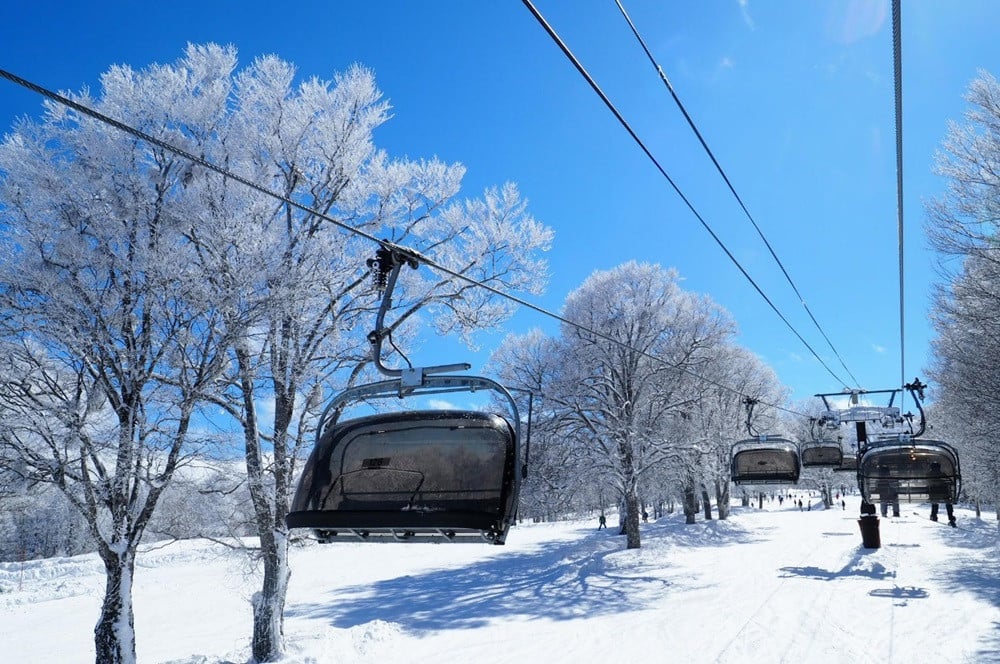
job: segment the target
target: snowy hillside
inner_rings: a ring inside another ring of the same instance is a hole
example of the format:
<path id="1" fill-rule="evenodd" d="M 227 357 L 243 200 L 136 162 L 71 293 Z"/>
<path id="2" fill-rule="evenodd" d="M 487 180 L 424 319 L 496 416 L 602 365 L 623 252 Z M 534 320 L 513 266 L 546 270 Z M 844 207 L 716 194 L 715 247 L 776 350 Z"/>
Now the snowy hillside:
<path id="1" fill-rule="evenodd" d="M 596 521 L 524 525 L 512 529 L 507 545 L 315 545 L 294 549 L 286 625 L 290 646 L 287 662 L 475 662 L 480 663 L 575 662 L 1000 662 L 1000 546 L 997 523 L 958 508 L 959 529 L 927 520 L 928 505 L 903 505 L 902 518 L 882 519 L 882 549 L 871 551 L 860 548 L 856 496 L 845 511 L 765 506 L 764 511 L 736 507 L 732 519 L 685 526 L 679 514 L 642 526 L 643 548 L 627 552 L 615 530 L 596 531 Z M 243 556 L 206 542 L 190 541 L 144 550 L 136 572 L 136 626 L 139 661 L 201 664 L 249 660 L 250 596 L 260 585 Z M 7 662 L 93 662 L 92 632 L 103 588 L 103 572 L 96 556 L 0 564 L 0 651 Z"/>

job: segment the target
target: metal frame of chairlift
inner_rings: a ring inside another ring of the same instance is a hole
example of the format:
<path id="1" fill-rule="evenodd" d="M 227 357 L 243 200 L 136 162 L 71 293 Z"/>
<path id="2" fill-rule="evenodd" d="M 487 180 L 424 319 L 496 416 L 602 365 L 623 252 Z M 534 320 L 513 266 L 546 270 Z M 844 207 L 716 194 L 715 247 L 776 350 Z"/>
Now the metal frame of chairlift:
<path id="1" fill-rule="evenodd" d="M 737 441 L 731 448 L 731 480 L 735 485 L 756 484 L 797 484 L 801 467 L 798 448 L 793 442 L 781 436 L 755 435 L 751 425 L 752 410 L 758 401 L 748 397 L 744 401 L 747 411 L 746 428 L 752 438 Z"/>
<path id="2" fill-rule="evenodd" d="M 487 377 L 460 375 L 435 375 L 470 369 L 467 363 L 398 369 L 385 367 L 381 360 L 381 342 L 390 336 L 384 321 L 399 272 L 405 264 L 416 270 L 422 259 L 419 254 L 386 242 L 369 263 L 382 296 L 375 329 L 368 336 L 375 368 L 390 379 L 346 389 L 331 400 L 319 418 L 314 449 L 305 466 L 286 523 L 291 528 L 313 528 L 320 541 L 412 542 L 429 541 L 503 543 L 515 518 L 521 479 L 527 475 L 527 442 L 523 466 L 516 468 L 520 458 L 521 424 L 517 403 L 507 388 Z M 338 421 L 348 404 L 482 390 L 490 390 L 501 396 L 512 419 L 493 413 L 453 410 L 398 411 Z M 531 396 L 527 412 L 530 420 Z"/>

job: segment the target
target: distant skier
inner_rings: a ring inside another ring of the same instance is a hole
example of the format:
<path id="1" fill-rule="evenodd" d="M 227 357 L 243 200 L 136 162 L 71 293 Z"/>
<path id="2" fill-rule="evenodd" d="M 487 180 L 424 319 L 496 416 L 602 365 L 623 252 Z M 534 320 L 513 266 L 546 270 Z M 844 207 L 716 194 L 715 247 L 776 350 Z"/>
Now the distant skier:
<path id="1" fill-rule="evenodd" d="M 802 511 L 803 509 L 803 503 L 801 499 L 798 499 L 798 502 L 797 502 L 799 510 Z"/>
<path id="2" fill-rule="evenodd" d="M 842 499 L 840 502 L 841 502 L 842 510 L 846 510 L 846 504 L 845 500 Z"/>
<path id="3" fill-rule="evenodd" d="M 606 529 L 606 518 L 604 514 L 602 513 L 599 517 L 599 525 L 598 530 L 602 529 Z"/>
<path id="4" fill-rule="evenodd" d="M 642 519 L 644 523 L 648 522 L 648 513 L 645 509 L 642 512 Z"/>

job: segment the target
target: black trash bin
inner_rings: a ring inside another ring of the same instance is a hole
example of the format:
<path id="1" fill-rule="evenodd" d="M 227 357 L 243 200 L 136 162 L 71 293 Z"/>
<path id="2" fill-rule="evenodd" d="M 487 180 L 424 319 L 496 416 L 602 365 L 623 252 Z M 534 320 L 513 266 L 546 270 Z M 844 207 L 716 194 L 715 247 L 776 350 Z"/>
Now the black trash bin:
<path id="1" fill-rule="evenodd" d="M 862 544 L 864 548 L 872 549 L 876 549 L 880 548 L 879 517 L 872 515 L 863 515 L 858 521 L 862 536 Z"/>

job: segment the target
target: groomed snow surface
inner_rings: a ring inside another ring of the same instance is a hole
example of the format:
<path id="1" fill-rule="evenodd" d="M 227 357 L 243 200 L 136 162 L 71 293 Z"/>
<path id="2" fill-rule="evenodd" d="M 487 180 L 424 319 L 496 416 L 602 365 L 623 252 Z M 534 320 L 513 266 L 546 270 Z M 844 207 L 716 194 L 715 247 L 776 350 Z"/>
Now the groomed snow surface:
<path id="1" fill-rule="evenodd" d="M 642 526 L 642 549 L 629 551 L 616 529 L 596 530 L 597 519 L 513 527 L 506 546 L 458 544 L 336 544 L 295 547 L 286 617 L 287 663 L 434 662 L 516 663 L 655 662 L 902 662 L 1000 662 L 1000 545 L 997 522 L 958 508 L 958 529 L 928 520 L 929 505 L 902 504 L 902 517 L 881 520 L 882 549 L 863 550 L 857 521 L 859 498 L 848 496 L 847 509 L 823 510 L 815 497 L 811 511 L 766 502 L 763 510 L 736 507 L 730 519 L 685 525 L 677 513 Z M 188 541 L 142 548 L 135 579 L 135 620 L 139 663 L 212 664 L 249 661 L 250 597 L 258 588 L 258 573 L 243 555 L 204 541 Z M 104 584 L 102 565 L 94 555 L 0 565 L 0 659 L 6 662 L 94 662 L 93 632 Z"/>

